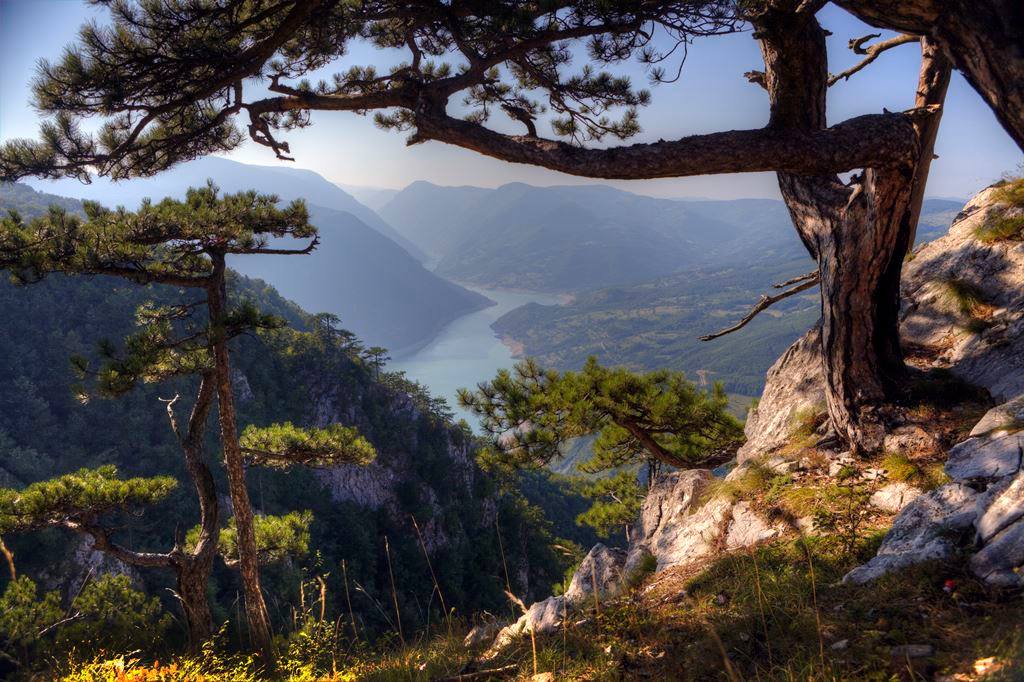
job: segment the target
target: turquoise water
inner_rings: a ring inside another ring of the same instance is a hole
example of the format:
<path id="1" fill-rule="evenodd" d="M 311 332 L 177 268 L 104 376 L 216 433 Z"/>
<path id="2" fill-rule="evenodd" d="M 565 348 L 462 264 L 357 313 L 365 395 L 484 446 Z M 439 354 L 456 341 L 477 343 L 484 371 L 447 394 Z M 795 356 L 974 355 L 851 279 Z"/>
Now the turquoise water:
<path id="1" fill-rule="evenodd" d="M 457 407 L 456 393 L 458 388 L 475 387 L 477 383 L 491 379 L 498 369 L 512 366 L 515 361 L 509 348 L 502 343 L 490 326 L 496 320 L 504 314 L 526 303 L 535 302 L 546 305 L 558 304 L 560 297 L 555 294 L 528 293 L 467 287 L 495 301 L 496 305 L 458 318 L 447 326 L 428 344 L 413 354 L 393 360 L 387 367 L 393 371 L 405 371 L 408 377 L 418 381 L 428 387 L 433 395 L 445 398 L 455 411 L 457 418 L 465 418 L 476 428 L 476 420 Z"/>

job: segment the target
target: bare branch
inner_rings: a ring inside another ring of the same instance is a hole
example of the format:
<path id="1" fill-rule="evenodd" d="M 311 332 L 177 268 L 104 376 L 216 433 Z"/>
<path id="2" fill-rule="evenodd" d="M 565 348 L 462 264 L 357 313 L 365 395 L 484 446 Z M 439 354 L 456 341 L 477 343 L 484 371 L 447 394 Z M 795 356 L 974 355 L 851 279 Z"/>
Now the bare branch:
<path id="1" fill-rule="evenodd" d="M 784 288 L 788 286 L 812 279 L 815 279 L 819 277 L 819 270 L 815 268 L 815 270 L 799 276 L 790 279 L 783 282 L 772 284 L 773 288 Z"/>
<path id="2" fill-rule="evenodd" d="M 876 33 L 849 40 L 849 47 L 855 54 L 866 55 L 865 59 L 841 73 L 830 76 L 827 82 L 827 86 L 832 86 L 839 81 L 848 79 L 853 75 L 863 69 L 878 58 L 884 51 L 908 43 L 920 41 L 919 36 L 902 34 L 875 44 L 866 48 L 862 47 L 868 41 L 881 35 Z"/>
<path id="3" fill-rule="evenodd" d="M 819 283 L 819 277 L 816 271 L 813 277 L 790 289 L 773 296 L 762 295 L 758 302 L 747 315 L 734 325 L 711 334 L 700 337 L 700 341 L 709 341 L 739 330 L 745 326 L 760 313 L 775 303 L 785 299 L 815 286 Z M 803 276 L 797 281 L 807 276 Z"/>

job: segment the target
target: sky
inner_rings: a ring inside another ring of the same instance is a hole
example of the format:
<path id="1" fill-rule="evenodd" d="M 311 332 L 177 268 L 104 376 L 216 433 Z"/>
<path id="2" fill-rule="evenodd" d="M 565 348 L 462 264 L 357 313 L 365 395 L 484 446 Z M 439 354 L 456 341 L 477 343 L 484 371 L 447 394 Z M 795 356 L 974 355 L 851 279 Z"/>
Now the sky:
<path id="1" fill-rule="evenodd" d="M 286 165 L 314 170 L 334 183 L 397 189 L 419 179 L 443 185 L 472 185 L 490 187 L 516 181 L 539 185 L 580 184 L 594 181 L 534 167 L 503 162 L 434 141 L 407 148 L 404 133 L 377 129 L 371 118 L 345 112 L 313 112 L 313 127 L 285 134 L 296 162 L 278 162 L 270 149 L 248 142 L 227 156 L 233 160 L 263 165 Z M 761 127 L 768 118 L 768 102 L 764 90 L 747 82 L 742 73 L 763 67 L 756 42 L 746 33 L 702 39 L 691 45 L 679 81 L 652 87 L 652 104 L 639 112 L 643 131 L 629 142 L 642 142 L 724 130 Z M 36 135 L 40 116 L 31 106 L 30 82 L 40 59 L 58 59 L 63 47 L 74 40 L 79 26 L 91 17 L 102 21 L 106 11 L 77 0 L 0 0 L 0 137 L 0 141 Z M 948 94 L 927 191 L 928 196 L 965 198 L 1023 164 L 1024 156 L 998 123 L 988 107 L 956 72 Z M 834 123 L 856 115 L 908 109 L 912 106 L 919 62 L 919 48 L 911 43 L 885 53 L 868 68 L 829 90 L 829 121 Z M 655 180 L 601 182 L 642 194 L 666 197 L 705 197 L 710 198 L 779 197 L 774 173 L 758 173 Z M 830 5 L 817 16 L 833 35 L 829 40 L 830 70 L 837 73 L 861 59 L 847 50 L 847 40 L 873 31 L 840 9 Z M 380 57 L 369 45 L 355 45 L 344 59 L 327 71 L 342 70 L 354 64 L 380 63 Z M 636 63 L 614 68 L 633 77 L 636 84 L 644 84 L 645 74 Z"/>

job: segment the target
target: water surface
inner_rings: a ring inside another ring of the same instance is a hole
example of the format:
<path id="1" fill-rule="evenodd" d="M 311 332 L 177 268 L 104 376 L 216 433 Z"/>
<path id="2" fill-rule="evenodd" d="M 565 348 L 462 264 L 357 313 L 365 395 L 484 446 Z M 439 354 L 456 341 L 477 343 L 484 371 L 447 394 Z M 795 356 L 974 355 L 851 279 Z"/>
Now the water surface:
<path id="1" fill-rule="evenodd" d="M 475 387 L 477 383 L 491 379 L 498 369 L 511 367 L 515 361 L 510 350 L 489 326 L 504 314 L 520 306 L 532 302 L 548 305 L 558 304 L 561 299 L 560 295 L 478 288 L 462 285 L 495 301 L 496 305 L 466 315 L 451 322 L 428 344 L 412 354 L 389 362 L 388 369 L 395 371 L 404 371 L 410 379 L 416 380 L 428 387 L 433 395 L 445 398 L 455 411 L 457 418 L 466 418 L 475 429 L 477 421 L 468 413 L 457 407 L 456 393 L 458 388 Z"/>

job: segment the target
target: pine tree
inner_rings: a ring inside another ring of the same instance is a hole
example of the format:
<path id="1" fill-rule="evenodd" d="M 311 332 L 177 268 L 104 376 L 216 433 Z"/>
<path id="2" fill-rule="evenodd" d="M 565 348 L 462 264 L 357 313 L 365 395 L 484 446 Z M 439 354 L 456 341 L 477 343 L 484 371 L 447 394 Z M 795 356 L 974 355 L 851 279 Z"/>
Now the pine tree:
<path id="1" fill-rule="evenodd" d="M 680 468 L 715 465 L 731 459 L 743 433 L 738 421 L 727 412 L 727 397 L 719 384 L 710 393 L 699 390 L 680 373 L 665 370 L 641 374 L 621 368 L 606 368 L 590 357 L 581 372 L 560 373 L 542 368 L 533 360 L 520 361 L 512 370 L 500 370 L 492 381 L 479 384 L 476 391 L 459 390 L 459 403 L 477 415 L 490 443 L 486 456 L 517 467 L 541 466 L 560 456 L 562 447 L 569 439 L 597 433 L 593 457 L 580 468 L 593 473 L 646 462 Z"/>
<path id="2" fill-rule="evenodd" d="M 241 116 L 250 139 L 288 160 L 290 148 L 280 134 L 311 124 L 311 111 L 375 112 L 380 126 L 410 131 L 409 144 L 436 140 L 509 161 L 532 164 L 586 177 L 636 179 L 775 170 L 796 228 L 817 268 L 761 301 L 735 329 L 774 302 L 821 284 L 821 348 L 828 409 L 835 433 L 859 452 L 880 448 L 883 402 L 897 398 L 906 369 L 899 343 L 899 279 L 904 256 L 912 243 L 951 67 L 960 68 L 1020 146 L 1024 144 L 1019 14 L 1012 0 L 985 0 L 953 8 L 936 0 L 901 3 L 899 13 L 888 0 L 835 0 L 868 22 L 910 33 L 867 46 L 872 36 L 851 40 L 851 49 L 866 56 L 861 64 L 833 77 L 828 71 L 824 32 L 815 15 L 827 2 L 786 0 L 671 2 L 494 2 L 468 10 L 443 3 L 297 1 L 199 4 L 177 0 L 166 3 L 110 3 L 112 25 L 89 24 L 60 62 L 42 64 L 35 86 L 35 106 L 49 115 L 38 141 L 12 140 L 0 152 L 0 177 L 88 177 L 92 171 L 115 178 L 154 174 L 181 161 L 237 148 L 245 137 L 234 121 Z M 695 38 L 733 32 L 748 24 L 761 44 L 765 69 L 744 74 L 768 92 L 770 123 L 762 129 L 719 132 L 617 147 L 585 146 L 608 136 L 625 140 L 640 131 L 638 112 L 651 96 L 603 67 L 637 57 L 657 84 L 677 80 L 667 67 Z M 922 44 L 921 70 L 914 110 L 871 114 L 830 125 L 825 94 L 889 49 L 912 41 Z M 344 54 L 354 40 L 367 40 L 382 52 L 407 51 L 408 61 L 355 67 L 314 84 L 307 79 Z M 497 113 L 525 128 L 525 134 L 506 134 L 484 125 Z M 573 73 L 571 41 L 586 45 L 590 62 Z M 80 122 L 98 115 L 105 120 L 96 134 L 85 133 Z M 461 119 L 446 110 L 453 97 L 469 108 Z M 542 137 L 538 125 L 545 116 L 555 139 Z M 269 80 L 268 91 L 252 96 L 253 82 Z M 669 35 L 667 47 L 653 42 L 656 35 Z M 847 183 L 837 173 L 859 171 Z"/>
<path id="3" fill-rule="evenodd" d="M 190 476 L 195 484 L 201 507 L 201 530 L 192 547 L 195 578 L 186 582 L 189 590 L 198 590 L 188 602 L 205 604 L 206 577 L 218 543 L 216 491 L 200 452 L 206 417 L 216 396 L 222 448 L 233 512 L 239 571 L 244 591 L 247 618 L 254 643 L 268 664 L 274 659 L 269 619 L 259 585 L 259 553 L 244 472 L 244 460 L 275 466 L 305 465 L 320 466 L 373 459 L 373 448 L 353 430 L 338 426 L 305 430 L 286 424 L 247 429 L 240 440 L 235 415 L 229 340 L 243 333 L 282 326 L 283 321 L 260 312 L 248 301 L 232 306 L 228 298 L 225 261 L 228 254 L 305 254 L 315 248 L 319 239 L 300 201 L 278 209 L 276 197 L 249 192 L 220 196 L 213 184 L 189 191 L 183 201 L 167 199 L 155 204 L 147 201 L 138 211 L 110 210 L 86 201 L 84 219 L 53 207 L 46 216 L 27 223 L 14 213 L 0 223 L 0 263 L 18 282 L 29 283 L 52 273 L 119 276 L 139 284 L 164 284 L 204 293 L 205 299 L 164 307 L 145 306 L 137 312 L 142 330 L 127 339 L 122 353 L 110 346 L 104 348 L 105 365 L 94 374 L 98 388 L 109 395 L 123 393 L 140 381 L 159 380 L 187 374 L 201 375 L 200 387 L 187 429 L 180 432 L 173 413 L 174 399 L 167 406 L 172 425 L 181 442 Z M 303 248 L 274 248 L 270 238 L 307 239 Z M 208 634 L 197 623 L 210 621 L 207 612 L 188 616 L 201 635 Z M 90 374 L 87 362 L 76 358 L 75 365 L 82 374 Z M 194 312 L 204 310 L 201 320 Z"/>

